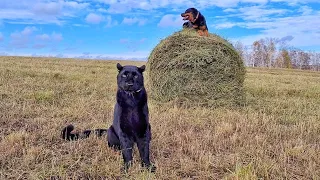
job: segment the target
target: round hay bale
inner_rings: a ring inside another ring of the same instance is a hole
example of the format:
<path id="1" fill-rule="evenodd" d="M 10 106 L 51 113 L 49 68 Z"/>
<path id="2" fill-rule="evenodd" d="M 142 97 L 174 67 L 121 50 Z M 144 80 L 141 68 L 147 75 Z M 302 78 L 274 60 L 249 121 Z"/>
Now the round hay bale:
<path id="1" fill-rule="evenodd" d="M 147 66 L 147 75 L 148 79 L 147 83 L 150 89 L 150 97 L 155 100 L 162 103 L 171 101 L 182 105 L 193 106 L 195 105 L 215 107 L 222 106 L 229 106 L 240 105 L 244 103 L 244 97 L 243 84 L 245 76 L 245 68 L 242 59 L 232 45 L 224 39 L 217 35 L 211 34 L 207 37 L 200 37 L 195 30 L 184 29 L 168 37 L 160 42 L 152 51 L 148 59 Z"/>

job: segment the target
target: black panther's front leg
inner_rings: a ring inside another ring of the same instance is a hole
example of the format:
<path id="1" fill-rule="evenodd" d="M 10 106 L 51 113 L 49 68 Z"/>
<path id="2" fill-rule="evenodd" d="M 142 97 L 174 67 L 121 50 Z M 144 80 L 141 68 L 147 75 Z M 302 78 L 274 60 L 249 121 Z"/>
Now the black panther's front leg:
<path id="1" fill-rule="evenodd" d="M 139 151 L 140 156 L 142 163 L 142 167 L 147 167 L 151 172 L 155 172 L 156 171 L 156 167 L 155 166 L 151 164 L 150 160 L 150 156 L 149 151 L 150 153 L 150 147 L 151 133 L 148 132 L 145 137 L 137 139 L 137 144 Z"/>
<path id="2" fill-rule="evenodd" d="M 113 126 L 109 126 L 111 127 L 108 129 L 107 141 L 108 139 L 108 146 L 114 149 L 115 150 L 121 150 L 121 146 L 119 138 L 117 135 Z"/>
<path id="3" fill-rule="evenodd" d="M 127 172 L 127 171 L 132 164 L 133 156 L 132 157 L 133 147 L 134 141 L 128 137 L 128 136 L 123 133 L 121 133 L 120 138 L 119 136 L 121 145 L 123 158 L 124 162 L 124 166 L 123 171 Z"/>

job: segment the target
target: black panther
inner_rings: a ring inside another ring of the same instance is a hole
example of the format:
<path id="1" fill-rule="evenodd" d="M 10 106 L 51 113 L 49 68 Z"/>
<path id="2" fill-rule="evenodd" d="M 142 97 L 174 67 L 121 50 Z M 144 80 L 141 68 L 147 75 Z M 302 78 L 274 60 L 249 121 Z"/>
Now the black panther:
<path id="1" fill-rule="evenodd" d="M 142 166 L 148 168 L 151 172 L 155 172 L 156 168 L 149 160 L 149 147 L 151 139 L 151 127 L 149 121 L 149 113 L 147 101 L 147 94 L 144 85 L 144 80 L 143 73 L 145 70 L 145 65 L 140 67 L 134 66 L 123 66 L 118 63 L 117 66 L 118 71 L 117 80 L 118 89 L 116 96 L 116 102 L 114 110 L 114 117 L 112 125 L 107 129 L 86 130 L 81 133 L 72 133 L 73 128 L 72 124 L 64 128 L 61 133 L 64 140 L 74 140 L 82 138 L 87 138 L 90 134 L 94 133 L 101 137 L 105 132 L 107 135 L 108 146 L 117 150 L 121 150 L 123 155 L 124 163 L 123 169 L 126 173 L 128 169 L 132 164 L 132 151 L 134 143 L 137 143 L 137 145 L 142 163 Z"/>

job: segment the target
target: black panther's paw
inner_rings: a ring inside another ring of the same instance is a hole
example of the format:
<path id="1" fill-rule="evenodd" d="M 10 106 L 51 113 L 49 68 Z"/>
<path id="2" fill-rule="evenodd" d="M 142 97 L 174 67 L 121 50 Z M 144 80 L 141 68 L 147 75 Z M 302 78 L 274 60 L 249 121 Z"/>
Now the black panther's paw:
<path id="1" fill-rule="evenodd" d="M 155 172 L 157 168 L 154 164 L 150 164 L 148 165 L 144 163 L 143 163 L 140 165 L 144 168 L 145 168 L 150 172 L 154 173 Z"/>
<path id="2" fill-rule="evenodd" d="M 120 169 L 121 173 L 128 173 L 129 168 L 132 167 L 132 161 L 128 161 L 130 162 L 125 162 L 123 167 Z"/>
<path id="3" fill-rule="evenodd" d="M 109 146 L 112 150 L 116 151 L 120 151 L 121 150 L 121 146 L 119 145 L 112 145 L 109 141 L 108 144 L 108 148 Z"/>

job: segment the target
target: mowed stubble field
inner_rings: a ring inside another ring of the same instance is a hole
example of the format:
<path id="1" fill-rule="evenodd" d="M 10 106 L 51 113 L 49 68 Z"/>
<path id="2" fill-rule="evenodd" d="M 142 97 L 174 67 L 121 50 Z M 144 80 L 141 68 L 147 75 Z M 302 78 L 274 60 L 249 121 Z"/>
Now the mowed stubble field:
<path id="1" fill-rule="evenodd" d="M 0 179 L 158 179 L 300 179 L 320 179 L 320 72 L 276 69 L 258 69 L 248 68 L 245 83 L 247 102 L 245 107 L 232 109 L 219 108 L 211 109 L 197 107 L 185 109 L 169 105 L 158 105 L 149 99 L 150 118 L 153 136 L 151 144 L 151 160 L 159 167 L 155 174 L 141 171 L 139 158 L 136 148 L 134 156 L 135 163 L 128 175 L 121 175 L 122 156 L 107 147 L 105 139 L 93 137 L 75 142 L 66 142 L 60 138 L 60 131 L 66 125 L 72 122 L 78 130 L 97 128 L 107 128 L 112 121 L 116 89 L 116 61 L 107 61 L 12 57 L 0 57 Z M 119 61 L 124 64 L 142 65 L 146 62 L 137 62 Z"/>

